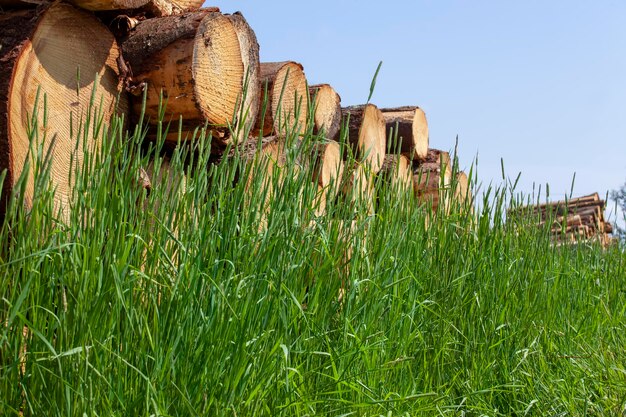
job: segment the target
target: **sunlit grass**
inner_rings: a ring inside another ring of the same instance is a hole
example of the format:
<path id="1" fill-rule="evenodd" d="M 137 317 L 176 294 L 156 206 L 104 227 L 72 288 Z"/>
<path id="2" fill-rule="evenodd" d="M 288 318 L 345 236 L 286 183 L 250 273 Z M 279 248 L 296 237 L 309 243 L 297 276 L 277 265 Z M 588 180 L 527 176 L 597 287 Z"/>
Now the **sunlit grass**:
<path id="1" fill-rule="evenodd" d="M 0 231 L 0 320 L 0 414 L 33 416 L 344 415 L 622 415 L 626 404 L 626 331 L 625 254 L 615 247 L 607 250 L 588 244 L 558 248 L 551 245 L 545 230 L 504 223 L 504 212 L 517 201 L 510 187 L 486 189 L 476 216 L 458 206 L 426 224 L 427 211 L 408 193 L 399 193 L 376 181 L 377 213 L 370 216 L 362 206 L 331 202 L 327 214 L 317 217 L 311 207 L 316 190 L 309 173 L 297 169 L 297 158 L 289 157 L 283 182 L 275 181 L 267 212 L 262 177 L 257 175 L 249 188 L 244 180 L 251 165 L 237 155 L 212 166 L 209 139 L 200 131 L 193 147 L 178 147 L 171 156 L 170 171 L 147 190 L 138 184 L 139 169 L 159 163 L 163 144 L 143 145 L 144 126 L 127 133 L 119 119 L 102 132 L 103 151 L 89 155 L 84 171 L 76 176 L 75 199 L 67 223 L 58 222 L 42 161 L 34 168 L 39 194 L 30 213 L 23 212 L 18 186 Z M 317 138 L 309 133 L 303 139 L 303 154 Z M 159 124 L 157 136 L 162 137 L 167 124 Z"/>

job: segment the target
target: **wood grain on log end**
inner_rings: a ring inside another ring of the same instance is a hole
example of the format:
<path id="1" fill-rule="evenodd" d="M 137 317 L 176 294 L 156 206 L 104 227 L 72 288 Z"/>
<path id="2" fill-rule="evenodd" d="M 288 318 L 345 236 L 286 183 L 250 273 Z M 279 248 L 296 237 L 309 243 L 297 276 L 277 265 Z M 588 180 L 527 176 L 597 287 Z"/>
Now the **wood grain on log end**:
<path id="1" fill-rule="evenodd" d="M 37 124 L 39 136 L 35 147 L 43 145 L 44 156 L 50 151 L 50 179 L 55 190 L 55 205 L 65 220 L 73 188 L 70 180 L 82 169 L 84 144 L 94 151 L 100 146 L 100 138 L 90 136 L 87 141 L 77 141 L 74 135 L 79 124 L 86 119 L 89 111 L 94 118 L 94 110 L 89 104 L 95 91 L 95 107 L 101 109 L 104 124 L 109 123 L 116 112 L 117 97 L 121 87 L 116 62 L 120 52 L 113 34 L 90 13 L 79 10 L 68 4 L 58 2 L 34 10 L 10 12 L 0 15 L 0 30 L 3 35 L 0 57 L 0 163 L 0 169 L 8 169 L 0 204 L 0 215 L 4 212 L 10 191 L 20 176 L 29 157 L 28 115 L 38 106 Z M 34 182 L 31 174 L 26 184 L 25 205 L 30 206 L 34 192 Z M 122 100 L 118 108 L 125 112 L 126 105 Z M 43 121 L 45 96 L 47 121 Z"/>
<path id="2" fill-rule="evenodd" d="M 426 159 L 429 145 L 429 135 L 428 126 L 425 113 L 422 109 L 416 106 L 407 106 L 403 107 L 382 109 L 381 110 L 385 118 L 387 135 L 387 150 L 392 153 L 402 153 L 412 160 L 421 160 Z"/>
<path id="3" fill-rule="evenodd" d="M 328 84 L 309 86 L 309 92 L 314 110 L 314 125 L 313 134 L 319 134 L 324 132 L 325 137 L 329 139 L 336 139 L 339 134 L 341 126 L 341 99 L 338 93 Z"/>
<path id="4" fill-rule="evenodd" d="M 286 62 L 261 63 L 260 76 L 262 89 L 260 106 L 261 110 L 265 105 L 265 113 L 259 116 L 254 131 L 258 132 L 260 136 L 265 136 L 273 133 L 283 135 L 293 132 L 303 134 L 306 129 L 306 121 L 308 113 L 307 94 L 307 84 L 302 65 L 294 62 L 288 61 Z M 267 100 L 264 105 L 265 97 L 264 90 L 267 90 Z"/>
<path id="5" fill-rule="evenodd" d="M 348 118 L 349 141 L 356 151 L 357 159 L 365 163 L 373 173 L 378 173 L 384 160 L 386 143 L 385 128 L 385 121 L 382 112 L 373 104 L 362 105 L 343 108 L 342 111 L 344 118 Z"/>

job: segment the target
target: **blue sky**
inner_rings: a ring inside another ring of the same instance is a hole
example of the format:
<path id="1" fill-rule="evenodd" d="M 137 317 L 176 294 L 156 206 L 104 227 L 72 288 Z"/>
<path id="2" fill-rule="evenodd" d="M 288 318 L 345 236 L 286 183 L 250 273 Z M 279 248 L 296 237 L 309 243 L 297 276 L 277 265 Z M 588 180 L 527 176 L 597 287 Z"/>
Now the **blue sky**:
<path id="1" fill-rule="evenodd" d="M 425 109 L 429 121 L 431 148 L 452 149 L 458 133 L 461 164 L 468 166 L 477 155 L 479 180 L 484 184 L 501 182 L 500 158 L 504 160 L 507 175 L 513 178 L 522 173 L 518 190 L 530 193 L 534 186 L 549 184 L 552 199 L 568 193 L 575 173 L 574 196 L 598 191 L 602 196 L 609 190 L 619 188 L 626 180 L 626 1 L 548 1 L 528 0 L 519 2 L 442 0 L 370 2 L 341 0 L 327 1 L 245 1 L 219 3 L 223 12 L 242 11 L 259 39 L 261 62 L 293 60 L 303 64 L 309 83 L 331 83 L 341 96 L 343 105 L 359 104 L 367 100 L 370 82 L 379 61 L 384 61 L 371 102 L 384 107 L 414 104 Z"/>

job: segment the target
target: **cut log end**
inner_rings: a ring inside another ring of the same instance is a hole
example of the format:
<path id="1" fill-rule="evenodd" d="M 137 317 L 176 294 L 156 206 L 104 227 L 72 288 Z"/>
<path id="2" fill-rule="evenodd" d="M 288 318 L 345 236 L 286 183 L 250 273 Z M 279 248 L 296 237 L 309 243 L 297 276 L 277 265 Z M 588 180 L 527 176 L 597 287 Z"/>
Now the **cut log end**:
<path id="1" fill-rule="evenodd" d="M 428 126 L 425 113 L 421 108 L 414 106 L 410 107 L 404 107 L 384 109 L 381 110 L 385 118 L 387 134 L 387 148 L 389 152 L 396 153 L 401 153 L 413 160 L 423 160 L 427 158 L 429 142 L 429 135 Z"/>
<path id="2" fill-rule="evenodd" d="M 84 142 L 94 151 L 99 147 L 100 138 L 92 137 L 86 141 L 77 141 L 76 132 L 77 126 L 96 110 L 91 107 L 92 93 L 104 123 L 109 123 L 117 110 L 117 99 L 120 88 L 116 60 L 119 55 L 119 50 L 112 33 L 92 15 L 64 3 L 55 3 L 45 8 L 29 12 L 31 16 L 30 24 L 18 26 L 23 18 L 23 12 L 7 13 L 0 20 L 0 28 L 10 41 L 0 51 L 0 71 L 3 75 L 0 85 L 0 137 L 2 152 L 1 169 L 8 169 L 8 188 L 1 193 L 6 196 L 21 174 L 27 161 L 33 162 L 29 154 L 28 116 L 38 105 L 36 146 L 44 146 L 44 155 L 50 151 L 50 179 L 56 191 L 55 202 L 63 217 L 68 214 L 67 207 L 72 194 L 71 180 L 82 168 Z M 32 175 L 26 183 L 25 202 L 29 207 L 35 190 Z M 118 109 L 125 110 L 126 104 L 121 102 Z M 43 120 L 45 100 L 47 120 Z M 5 209 L 4 202 L 0 211 Z"/>
<path id="3" fill-rule="evenodd" d="M 279 62 L 277 63 L 261 63 L 260 70 L 260 76 L 263 89 L 267 88 L 267 101 L 265 105 L 265 114 L 260 117 L 254 130 L 261 136 L 265 136 L 275 133 L 283 136 L 293 132 L 303 134 L 306 129 L 306 120 L 308 112 L 307 95 L 307 85 L 306 78 L 301 65 L 294 62 Z M 261 102 L 259 107 L 263 108 L 264 104 Z"/>
<path id="4" fill-rule="evenodd" d="M 314 134 L 322 134 L 329 139 L 336 139 L 339 133 L 341 125 L 341 99 L 338 93 L 328 84 L 322 84 L 309 87 L 309 92 L 314 108 Z"/>
<path id="5" fill-rule="evenodd" d="M 343 109 L 344 116 L 348 117 L 349 141 L 355 147 L 357 155 L 357 159 L 365 163 L 373 173 L 379 173 L 384 159 L 386 143 L 385 128 L 385 120 L 381 111 L 374 104 L 367 104 L 365 105 L 348 107 Z"/>
<path id="6" fill-rule="evenodd" d="M 147 85 L 146 116 L 153 123 L 159 119 L 161 94 L 166 102 L 166 120 L 177 120 L 182 117 L 187 125 L 201 126 L 206 123 L 214 138 L 225 144 L 232 140 L 231 131 L 237 140 L 246 135 L 256 118 L 259 91 L 258 78 L 258 45 L 254 34 L 240 14 L 228 16 L 205 9 L 180 15 L 142 21 L 123 43 L 124 54 L 134 74 L 133 85 Z M 134 104 L 134 114 L 140 114 L 142 106 L 141 97 L 136 97 Z M 248 90 L 244 99 L 244 85 Z"/>

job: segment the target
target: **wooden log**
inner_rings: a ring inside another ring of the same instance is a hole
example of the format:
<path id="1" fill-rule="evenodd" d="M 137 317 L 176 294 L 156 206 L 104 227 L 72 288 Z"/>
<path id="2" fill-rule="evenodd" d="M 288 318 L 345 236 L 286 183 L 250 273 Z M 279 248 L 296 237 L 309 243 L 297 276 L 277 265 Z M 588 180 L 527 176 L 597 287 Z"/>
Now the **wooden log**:
<path id="1" fill-rule="evenodd" d="M 446 152 L 430 149 L 426 160 L 418 165 L 414 171 L 413 180 L 413 186 L 414 192 L 419 201 L 426 204 L 431 204 L 434 212 L 441 206 L 446 213 L 449 208 L 449 200 L 448 195 L 452 181 L 452 173 L 449 154 Z"/>
<path id="2" fill-rule="evenodd" d="M 350 143 L 355 150 L 357 159 L 366 164 L 371 171 L 375 174 L 379 172 L 382 166 L 385 154 L 385 122 L 382 112 L 373 104 L 362 105 L 347 107 L 342 109 L 343 117 L 348 119 L 347 125 L 348 129 L 348 138 Z"/>
<path id="3" fill-rule="evenodd" d="M 341 128 L 341 99 L 338 93 L 328 84 L 309 86 L 309 92 L 314 108 L 314 119 L 313 134 L 322 134 L 329 139 L 337 139 Z"/>
<path id="4" fill-rule="evenodd" d="M 257 97 L 258 45 L 253 33 L 241 15 L 227 16 L 208 8 L 180 15 L 151 19 L 140 22 L 122 43 L 125 62 L 127 83 L 130 90 L 135 92 L 133 102 L 134 115 L 140 114 L 142 107 L 141 89 L 146 89 L 146 116 L 152 124 L 159 120 L 161 92 L 166 103 L 165 121 L 172 120 L 177 123 L 180 117 L 184 122 L 184 134 L 192 132 L 194 127 L 205 125 L 219 143 L 228 144 L 240 139 L 235 133 L 249 130 L 253 124 L 256 104 L 250 101 Z M 242 100 L 245 81 L 249 81 L 246 98 Z M 175 142 L 179 137 L 176 132 L 166 138 Z M 247 112 L 249 117 L 238 117 Z"/>
<path id="5" fill-rule="evenodd" d="M 344 176 L 340 191 L 343 197 L 344 203 L 356 208 L 364 207 L 366 214 L 371 215 L 375 213 L 375 193 L 373 175 L 370 169 L 362 164 L 358 163 L 348 169 L 344 169 Z"/>
<path id="6" fill-rule="evenodd" d="M 97 150 L 102 142 L 92 127 L 86 132 L 87 140 L 78 140 L 76 133 L 81 120 L 101 114 L 103 123 L 108 124 L 116 112 L 117 97 L 121 89 L 116 62 L 119 55 L 119 48 L 112 34 L 92 15 L 67 4 L 58 2 L 35 9 L 10 12 L 0 15 L 0 32 L 2 36 L 0 54 L 0 153 L 0 170 L 7 170 L 0 202 L 0 215 L 4 215 L 8 199 L 27 162 L 32 162 L 32 156 L 29 152 L 29 136 L 27 126 L 32 119 L 34 107 L 38 105 L 37 134 L 33 144 L 35 153 L 38 146 L 43 146 L 43 155 L 50 154 L 50 181 L 56 190 L 55 204 L 64 220 L 72 194 L 73 185 L 70 180 L 82 169 L 85 143 L 93 150 Z M 24 199 L 28 209 L 31 205 L 34 191 L 34 182 L 31 174 L 26 183 Z M 123 97 L 118 109 L 124 112 L 127 106 Z M 89 105 L 93 94 L 95 109 Z M 47 119 L 44 120 L 44 103 Z"/>
<path id="7" fill-rule="evenodd" d="M 313 181 L 317 183 L 318 191 L 314 201 L 314 208 L 317 215 L 323 214 L 326 209 L 326 202 L 337 197 L 341 184 L 341 179 L 343 178 L 344 164 L 341 155 L 340 145 L 334 141 L 328 141 L 330 142 L 314 145 L 313 166 L 309 168 L 313 176 Z"/>
<path id="8" fill-rule="evenodd" d="M 255 34 L 243 16 L 239 11 L 229 16 L 238 38 L 244 70 L 243 90 L 239 100 L 240 104 L 236 117 L 238 121 L 235 125 L 235 137 L 239 143 L 248 138 L 256 122 L 260 108 L 259 104 L 262 96 L 262 92 L 260 86 L 260 74 L 259 45 Z"/>
<path id="9" fill-rule="evenodd" d="M 429 141 L 429 135 L 428 126 L 425 114 L 423 110 L 416 106 L 406 106 L 404 107 L 380 109 L 385 119 L 387 136 L 386 148 L 389 153 L 400 153 L 405 155 L 411 160 L 421 160 L 426 159 L 428 153 Z"/>
<path id="10" fill-rule="evenodd" d="M 143 11 L 147 11 L 149 15 L 161 17 L 170 15 L 175 12 L 181 12 L 180 8 L 175 6 L 170 0 L 68 0 L 79 8 L 91 11 L 129 10 L 141 9 Z"/>
<path id="11" fill-rule="evenodd" d="M 293 132 L 303 134 L 306 129 L 306 121 L 308 113 L 306 78 L 301 65 L 294 62 L 288 61 L 285 62 L 261 63 L 260 68 L 261 90 L 259 106 L 262 114 L 258 117 L 254 130 L 260 136 L 275 134 L 283 136 Z"/>
<path id="12" fill-rule="evenodd" d="M 403 192 L 411 189 L 413 182 L 413 175 L 409 158 L 404 155 L 386 155 L 382 165 L 379 174 L 386 182 L 391 187 L 394 192 Z"/>

